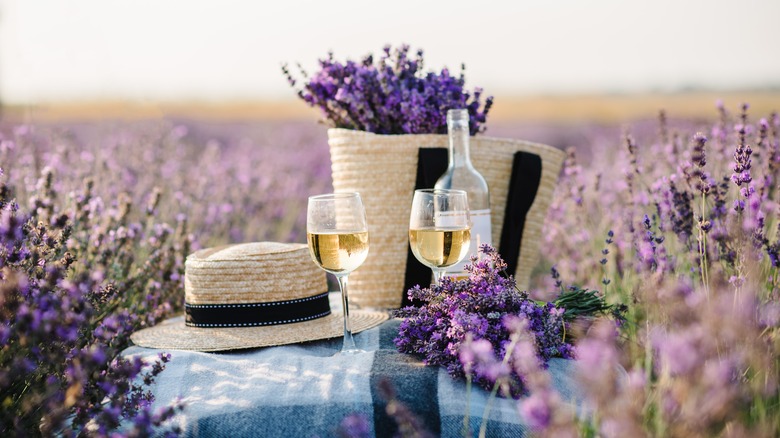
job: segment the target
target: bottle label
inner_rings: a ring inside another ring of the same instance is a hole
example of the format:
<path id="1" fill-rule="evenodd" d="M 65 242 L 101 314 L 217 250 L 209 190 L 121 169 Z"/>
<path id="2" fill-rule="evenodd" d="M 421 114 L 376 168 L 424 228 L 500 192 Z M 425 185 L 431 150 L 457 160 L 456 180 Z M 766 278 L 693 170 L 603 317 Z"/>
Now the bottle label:
<path id="1" fill-rule="evenodd" d="M 465 265 L 471 264 L 471 256 L 476 255 L 481 258 L 479 251 L 480 246 L 484 244 L 492 245 L 491 222 L 490 209 L 485 209 L 481 210 L 470 210 L 470 216 L 472 224 L 469 251 L 462 261 L 445 269 L 445 275 L 456 277 L 458 279 L 466 278 L 469 274 L 464 269 Z"/>
<path id="2" fill-rule="evenodd" d="M 459 228 L 466 223 L 466 213 L 464 212 L 438 211 L 434 213 L 434 223 L 436 228 Z"/>

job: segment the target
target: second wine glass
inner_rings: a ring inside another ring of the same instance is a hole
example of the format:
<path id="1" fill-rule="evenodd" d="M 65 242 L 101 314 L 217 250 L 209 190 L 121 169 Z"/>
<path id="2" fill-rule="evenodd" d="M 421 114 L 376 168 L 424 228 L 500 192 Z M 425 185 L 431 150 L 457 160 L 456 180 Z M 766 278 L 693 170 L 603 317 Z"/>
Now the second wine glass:
<path id="1" fill-rule="evenodd" d="M 422 189 L 415 191 L 412 204 L 409 227 L 409 239 L 411 248 L 414 255 L 420 262 L 432 269 L 434 277 L 434 283 L 439 285 L 444 269 L 461 261 L 468 252 L 470 244 L 470 229 L 471 225 L 466 191 L 458 190 L 434 189 Z"/>

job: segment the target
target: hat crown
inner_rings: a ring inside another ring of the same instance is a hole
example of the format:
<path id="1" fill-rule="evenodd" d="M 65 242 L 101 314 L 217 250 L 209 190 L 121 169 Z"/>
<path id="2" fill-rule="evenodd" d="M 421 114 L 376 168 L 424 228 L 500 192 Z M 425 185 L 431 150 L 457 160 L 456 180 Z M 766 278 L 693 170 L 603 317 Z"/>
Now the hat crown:
<path id="1" fill-rule="evenodd" d="M 213 261 L 217 262 L 232 261 L 251 260 L 260 257 L 294 251 L 299 251 L 307 246 L 303 244 L 271 242 L 252 242 L 247 243 L 227 245 L 211 248 L 202 249 L 191 254 L 187 257 L 187 261 Z"/>
<path id="2" fill-rule="evenodd" d="M 326 274 L 312 262 L 306 244 L 292 244 L 273 242 L 253 242 L 205 249 L 196 252 L 187 257 L 185 264 L 185 302 L 189 304 L 220 304 L 263 303 L 301 299 L 327 292 Z"/>

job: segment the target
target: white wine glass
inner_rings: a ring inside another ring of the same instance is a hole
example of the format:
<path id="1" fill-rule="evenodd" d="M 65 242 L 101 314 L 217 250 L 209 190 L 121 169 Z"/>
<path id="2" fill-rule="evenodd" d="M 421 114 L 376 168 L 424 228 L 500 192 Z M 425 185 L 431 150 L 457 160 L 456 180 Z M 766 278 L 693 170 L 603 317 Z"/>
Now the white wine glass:
<path id="1" fill-rule="evenodd" d="M 349 274 L 363 263 L 367 257 L 369 248 L 368 231 L 364 207 L 359 193 L 337 193 L 309 197 L 307 212 L 307 238 L 309 251 L 314 262 L 324 270 L 334 275 L 338 280 L 342 301 L 344 324 L 344 337 L 341 354 L 354 354 L 361 353 L 354 341 L 349 317 L 348 280 Z"/>
<path id="2" fill-rule="evenodd" d="M 423 264 L 432 268 L 435 284 L 439 284 L 445 269 L 460 262 L 468 252 L 470 244 L 470 232 L 471 224 L 468 205 L 467 192 L 460 190 L 436 189 L 421 189 L 415 191 L 412 203 L 409 228 L 409 236 L 410 246 L 415 257 Z"/>

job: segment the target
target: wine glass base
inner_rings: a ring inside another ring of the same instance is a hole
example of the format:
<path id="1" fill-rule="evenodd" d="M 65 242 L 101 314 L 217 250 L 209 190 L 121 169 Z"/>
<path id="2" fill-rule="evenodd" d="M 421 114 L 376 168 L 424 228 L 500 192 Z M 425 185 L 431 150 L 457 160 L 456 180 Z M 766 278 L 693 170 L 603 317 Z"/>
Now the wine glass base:
<path id="1" fill-rule="evenodd" d="M 333 355 L 336 356 L 352 356 L 361 354 L 369 352 L 361 349 L 350 349 L 348 350 L 341 350 Z"/>

